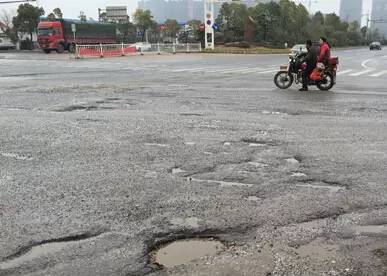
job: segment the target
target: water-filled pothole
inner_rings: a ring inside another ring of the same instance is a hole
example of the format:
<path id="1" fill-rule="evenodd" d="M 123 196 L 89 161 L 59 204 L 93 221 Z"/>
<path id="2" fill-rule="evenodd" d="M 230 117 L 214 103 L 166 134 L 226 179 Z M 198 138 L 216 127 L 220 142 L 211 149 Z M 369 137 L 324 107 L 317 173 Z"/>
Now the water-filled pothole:
<path id="1" fill-rule="evenodd" d="M 199 259 L 208 256 L 213 256 L 219 253 L 224 249 L 224 245 L 219 241 L 211 239 L 189 239 L 187 240 L 180 240 L 170 243 L 154 252 L 153 258 L 153 262 L 157 264 L 165 267 L 170 268 L 191 262 L 191 261 Z"/>

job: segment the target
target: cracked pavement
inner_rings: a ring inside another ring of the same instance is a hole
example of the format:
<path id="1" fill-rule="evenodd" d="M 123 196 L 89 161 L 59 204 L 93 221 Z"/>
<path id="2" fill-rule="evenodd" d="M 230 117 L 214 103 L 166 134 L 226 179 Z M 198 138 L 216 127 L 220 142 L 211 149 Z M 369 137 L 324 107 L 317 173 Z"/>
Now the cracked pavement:
<path id="1" fill-rule="evenodd" d="M 299 92 L 296 86 L 284 92 L 274 88 L 273 74 L 217 74 L 183 70 L 189 68 L 220 66 L 230 71 L 234 66 L 276 66 L 287 61 L 286 56 L 190 55 L 144 56 L 106 59 L 72 60 L 66 55 L 0 53 L 0 261 L 0 275 L 371 275 L 387 275 L 387 141 L 387 95 L 383 79 L 341 76 L 332 92 Z M 175 240 L 189 237 L 213 237 L 226 244 L 223 252 L 175 268 L 165 269 L 150 262 L 150 253 L 159 246 Z M 364 60 L 370 60 L 378 68 L 385 66 L 384 51 L 376 53 L 357 49 L 338 52 L 343 68 L 356 68 Z"/>

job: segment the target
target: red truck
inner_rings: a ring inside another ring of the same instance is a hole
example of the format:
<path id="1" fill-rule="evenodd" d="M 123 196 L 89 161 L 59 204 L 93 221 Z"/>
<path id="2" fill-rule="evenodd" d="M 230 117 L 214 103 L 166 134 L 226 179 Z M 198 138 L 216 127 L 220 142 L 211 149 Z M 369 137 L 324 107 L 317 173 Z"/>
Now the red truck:
<path id="1" fill-rule="evenodd" d="M 88 22 L 76 20 L 59 19 L 54 21 L 41 21 L 38 26 L 38 43 L 45 53 L 50 53 L 51 51 L 55 51 L 59 53 L 66 51 L 75 52 L 75 44 L 113 44 L 117 42 L 116 24 L 114 24 L 95 22 Z"/>

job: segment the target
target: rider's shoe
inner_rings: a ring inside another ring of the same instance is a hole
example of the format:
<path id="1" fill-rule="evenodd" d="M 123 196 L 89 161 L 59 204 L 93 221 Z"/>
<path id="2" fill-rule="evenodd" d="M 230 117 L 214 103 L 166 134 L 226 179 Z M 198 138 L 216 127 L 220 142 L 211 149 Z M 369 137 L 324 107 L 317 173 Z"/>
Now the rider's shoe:
<path id="1" fill-rule="evenodd" d="M 304 91 L 308 91 L 308 88 L 302 87 L 304 88 L 299 89 L 299 91 L 303 92 Z"/>

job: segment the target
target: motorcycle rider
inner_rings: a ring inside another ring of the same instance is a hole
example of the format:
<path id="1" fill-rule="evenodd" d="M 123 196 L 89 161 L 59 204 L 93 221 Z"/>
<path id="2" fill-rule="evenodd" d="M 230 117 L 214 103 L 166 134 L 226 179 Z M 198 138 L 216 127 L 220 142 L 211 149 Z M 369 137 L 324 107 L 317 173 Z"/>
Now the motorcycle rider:
<path id="1" fill-rule="evenodd" d="M 306 42 L 307 54 L 302 62 L 306 62 L 307 65 L 305 70 L 303 71 L 302 76 L 302 88 L 298 91 L 308 91 L 308 85 L 310 78 L 310 76 L 313 71 L 316 67 L 317 63 L 317 59 L 318 55 L 317 50 L 313 45 L 312 41 L 311 40 L 307 40 Z"/>

